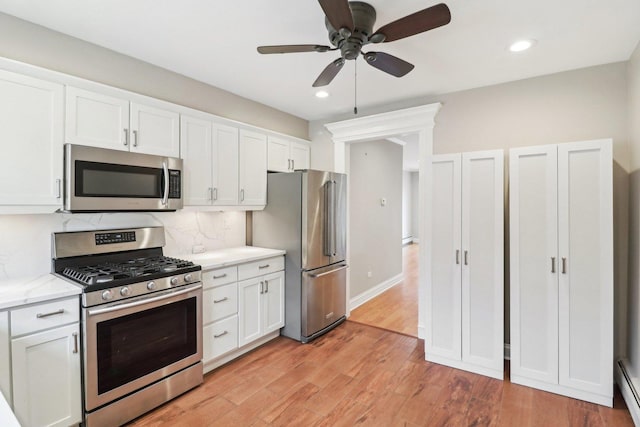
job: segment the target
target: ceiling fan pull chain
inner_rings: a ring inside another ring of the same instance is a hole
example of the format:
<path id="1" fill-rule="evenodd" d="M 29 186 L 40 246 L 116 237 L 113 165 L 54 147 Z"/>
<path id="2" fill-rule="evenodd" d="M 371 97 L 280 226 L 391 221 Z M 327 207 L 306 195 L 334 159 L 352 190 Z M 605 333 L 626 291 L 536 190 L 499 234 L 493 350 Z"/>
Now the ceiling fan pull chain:
<path id="1" fill-rule="evenodd" d="M 357 60 L 355 60 L 354 63 L 354 115 L 358 115 L 357 102 Z"/>

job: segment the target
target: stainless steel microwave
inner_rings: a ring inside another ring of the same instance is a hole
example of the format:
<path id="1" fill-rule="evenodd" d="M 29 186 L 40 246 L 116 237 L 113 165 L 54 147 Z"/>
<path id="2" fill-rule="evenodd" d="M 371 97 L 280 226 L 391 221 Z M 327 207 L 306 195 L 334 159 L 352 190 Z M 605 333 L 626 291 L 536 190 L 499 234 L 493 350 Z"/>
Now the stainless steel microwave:
<path id="1" fill-rule="evenodd" d="M 183 207 L 182 190 L 182 159 L 69 144 L 64 145 L 64 167 L 65 171 L 64 192 L 64 210 L 70 212 L 139 211 L 173 211 Z"/>

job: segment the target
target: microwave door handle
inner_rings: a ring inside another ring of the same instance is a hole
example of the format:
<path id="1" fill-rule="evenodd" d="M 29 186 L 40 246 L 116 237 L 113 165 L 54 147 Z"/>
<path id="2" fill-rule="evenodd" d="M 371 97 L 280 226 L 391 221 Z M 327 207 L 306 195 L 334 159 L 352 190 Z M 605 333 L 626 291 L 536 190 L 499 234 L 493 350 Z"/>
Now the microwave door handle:
<path id="1" fill-rule="evenodd" d="M 164 160 L 162 164 L 163 169 L 164 181 L 164 192 L 162 201 L 162 205 L 167 205 L 168 203 L 169 189 L 169 173 L 168 164 L 166 160 Z"/>

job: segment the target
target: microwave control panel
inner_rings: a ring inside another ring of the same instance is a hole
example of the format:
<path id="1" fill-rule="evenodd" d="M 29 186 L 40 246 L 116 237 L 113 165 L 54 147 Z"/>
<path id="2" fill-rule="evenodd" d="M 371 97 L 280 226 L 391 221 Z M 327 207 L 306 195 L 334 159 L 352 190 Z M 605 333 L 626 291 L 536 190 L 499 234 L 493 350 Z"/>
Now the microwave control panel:
<path id="1" fill-rule="evenodd" d="M 181 199 L 181 179 L 179 170 L 169 170 L 169 188 L 168 197 L 172 199 Z"/>

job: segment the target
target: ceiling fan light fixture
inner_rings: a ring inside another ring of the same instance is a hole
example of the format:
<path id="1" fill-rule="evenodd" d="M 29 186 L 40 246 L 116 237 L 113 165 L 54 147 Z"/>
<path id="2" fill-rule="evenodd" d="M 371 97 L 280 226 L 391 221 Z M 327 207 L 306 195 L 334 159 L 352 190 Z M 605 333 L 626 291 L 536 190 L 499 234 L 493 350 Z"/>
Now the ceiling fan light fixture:
<path id="1" fill-rule="evenodd" d="M 321 90 L 319 92 L 318 90 L 315 94 L 316 97 L 319 98 L 323 99 L 329 97 L 329 93 L 327 91 Z"/>
<path id="2" fill-rule="evenodd" d="M 515 42 L 510 45 L 509 48 L 510 51 L 516 53 L 525 51 L 532 47 L 535 44 L 535 40 L 531 39 L 523 39 Z"/>

